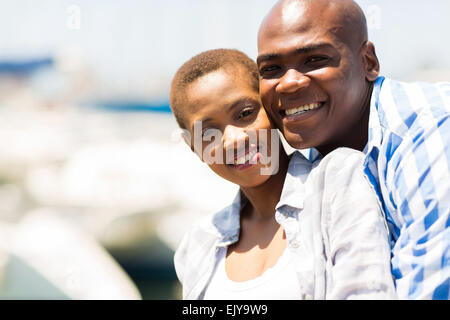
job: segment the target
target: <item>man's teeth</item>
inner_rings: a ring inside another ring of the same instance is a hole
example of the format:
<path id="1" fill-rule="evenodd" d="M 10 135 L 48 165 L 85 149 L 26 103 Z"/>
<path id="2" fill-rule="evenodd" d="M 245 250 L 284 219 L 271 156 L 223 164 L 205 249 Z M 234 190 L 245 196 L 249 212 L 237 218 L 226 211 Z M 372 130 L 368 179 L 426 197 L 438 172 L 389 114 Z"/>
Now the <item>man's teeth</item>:
<path id="1" fill-rule="evenodd" d="M 286 115 L 293 115 L 303 113 L 307 111 L 317 109 L 320 105 L 320 103 L 312 103 L 314 104 L 310 104 L 299 107 L 286 110 Z"/>
<path id="2" fill-rule="evenodd" d="M 253 157 L 257 152 L 257 150 L 253 150 L 255 151 L 250 151 L 250 152 L 234 160 L 234 165 L 244 164 L 252 159 Z"/>

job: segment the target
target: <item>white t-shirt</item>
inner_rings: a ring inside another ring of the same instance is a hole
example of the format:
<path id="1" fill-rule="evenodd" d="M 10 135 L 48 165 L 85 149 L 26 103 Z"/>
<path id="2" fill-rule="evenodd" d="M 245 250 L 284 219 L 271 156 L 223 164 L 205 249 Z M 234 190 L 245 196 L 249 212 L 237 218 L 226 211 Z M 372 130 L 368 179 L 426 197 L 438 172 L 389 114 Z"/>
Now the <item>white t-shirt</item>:
<path id="1" fill-rule="evenodd" d="M 227 251 L 227 247 L 220 247 L 217 253 L 217 262 L 214 269 L 213 274 L 206 288 L 204 299 L 209 300 L 297 300 L 301 298 L 301 292 L 297 281 L 291 281 L 296 278 L 295 267 L 294 268 L 289 250 L 286 248 L 283 253 L 274 266 L 268 269 L 261 275 L 257 278 L 241 282 L 231 281 L 226 274 L 225 263 Z"/>

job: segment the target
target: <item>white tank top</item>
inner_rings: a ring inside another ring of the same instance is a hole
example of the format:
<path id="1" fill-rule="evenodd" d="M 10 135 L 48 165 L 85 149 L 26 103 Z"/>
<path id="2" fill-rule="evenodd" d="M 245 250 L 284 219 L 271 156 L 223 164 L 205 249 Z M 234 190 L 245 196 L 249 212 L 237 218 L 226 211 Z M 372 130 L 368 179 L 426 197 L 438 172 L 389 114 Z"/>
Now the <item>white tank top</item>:
<path id="1" fill-rule="evenodd" d="M 207 300 L 296 300 L 302 298 L 297 276 L 290 256 L 289 250 L 285 249 L 282 255 L 274 266 L 268 269 L 260 276 L 254 279 L 242 282 L 233 281 L 228 278 L 225 268 L 225 260 L 227 251 L 227 247 L 220 247 L 217 254 L 218 256 L 214 271 L 209 283 L 206 288 L 204 299 Z"/>

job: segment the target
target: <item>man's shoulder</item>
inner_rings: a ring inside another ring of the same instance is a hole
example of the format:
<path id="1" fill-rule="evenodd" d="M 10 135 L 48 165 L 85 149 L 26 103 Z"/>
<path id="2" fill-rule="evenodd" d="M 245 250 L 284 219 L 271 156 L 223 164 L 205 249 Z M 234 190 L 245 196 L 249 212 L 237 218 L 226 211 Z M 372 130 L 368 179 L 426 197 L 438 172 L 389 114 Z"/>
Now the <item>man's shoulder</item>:
<path id="1" fill-rule="evenodd" d="M 414 86 L 416 85 L 428 87 L 426 86 L 433 86 L 437 88 L 439 90 L 450 90 L 450 81 L 444 81 L 434 82 L 418 80 L 412 81 L 408 81 L 395 79 L 387 77 L 381 77 L 380 76 L 379 81 L 381 80 L 383 88 L 386 85 L 392 84 L 406 86 Z"/>
<path id="2" fill-rule="evenodd" d="M 379 102 L 384 103 L 393 104 L 398 108 L 409 108 L 416 112 L 420 113 L 420 111 L 432 108 L 433 109 L 440 109 L 450 112 L 450 82 L 440 82 L 434 83 L 421 81 L 413 82 L 408 82 L 385 78 L 381 85 L 381 90 L 379 98 Z"/>
<path id="3" fill-rule="evenodd" d="M 365 155 L 361 152 L 357 150 L 349 148 L 343 147 L 336 149 L 328 154 L 322 159 L 317 164 L 312 171 L 312 177 L 318 174 L 335 175 L 352 175 L 359 171 L 362 175 L 363 170 L 363 166 Z"/>
<path id="4" fill-rule="evenodd" d="M 450 115 L 450 83 L 446 82 L 435 83 L 425 82 L 405 82 L 386 78 L 382 83 L 379 95 L 376 99 L 377 110 L 379 114 L 380 124 L 382 128 L 387 129 L 401 137 L 405 136 L 412 132 L 422 131 L 424 127 L 431 126 L 435 126 Z"/>

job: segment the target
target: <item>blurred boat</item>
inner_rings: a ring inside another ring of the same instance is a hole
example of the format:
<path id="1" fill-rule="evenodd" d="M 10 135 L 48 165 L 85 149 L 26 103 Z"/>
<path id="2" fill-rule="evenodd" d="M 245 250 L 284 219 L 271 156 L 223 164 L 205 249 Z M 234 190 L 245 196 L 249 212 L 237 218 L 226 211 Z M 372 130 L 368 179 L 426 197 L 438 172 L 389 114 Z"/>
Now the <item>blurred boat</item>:
<path id="1" fill-rule="evenodd" d="M 0 75 L 4 74 L 24 76 L 35 72 L 39 69 L 53 66 L 54 62 L 53 57 L 41 57 L 43 58 L 24 59 L 4 60 L 0 61 Z"/>
<path id="2" fill-rule="evenodd" d="M 0 299 L 53 299 L 98 300 L 111 299 L 130 300 L 141 299 L 139 292 L 129 277 L 116 262 L 97 241 L 84 231 L 71 224 L 55 211 L 46 208 L 27 213 L 17 224 L 0 224 L 0 285 Z"/>
<path id="3" fill-rule="evenodd" d="M 171 115 L 167 113 L 129 112 L 107 112 L 94 109 L 76 109 L 52 110 L 44 112 L 6 109 L 0 109 L 0 180 L 7 184 L 0 184 L 5 190 L 2 194 L 9 197 L 13 195 L 20 203 L 9 207 L 14 212 L 0 212 L 0 216 L 21 224 L 28 220 L 27 226 L 31 227 L 38 219 L 30 220 L 26 208 L 30 207 L 52 212 L 51 216 L 63 220 L 92 240 L 92 246 L 108 250 L 128 274 L 143 283 L 156 277 L 171 283 L 175 280 L 173 265 L 173 252 L 190 224 L 201 216 L 218 211 L 230 202 L 236 191 L 236 187 L 215 175 L 208 167 L 199 160 L 183 142 L 174 140 L 173 134 L 177 126 Z M 14 279 L 10 270 L 28 270 L 30 280 L 28 284 L 34 287 L 33 282 L 42 287 L 42 294 L 72 298 L 88 297 L 67 291 L 51 273 L 45 273 L 44 264 L 34 265 L 31 259 L 8 251 L 9 261 L 5 279 Z M 55 254 L 62 250 L 49 246 L 52 242 L 59 243 L 61 235 L 49 231 L 47 241 L 35 241 L 36 246 L 48 249 Z M 10 295 L 18 293 L 12 284 L 7 281 L 6 286 Z M 94 255 L 87 254 L 79 260 L 97 259 Z M 31 289 L 29 297 L 43 297 Z M 0 244 L 7 247 L 2 237 Z"/>

